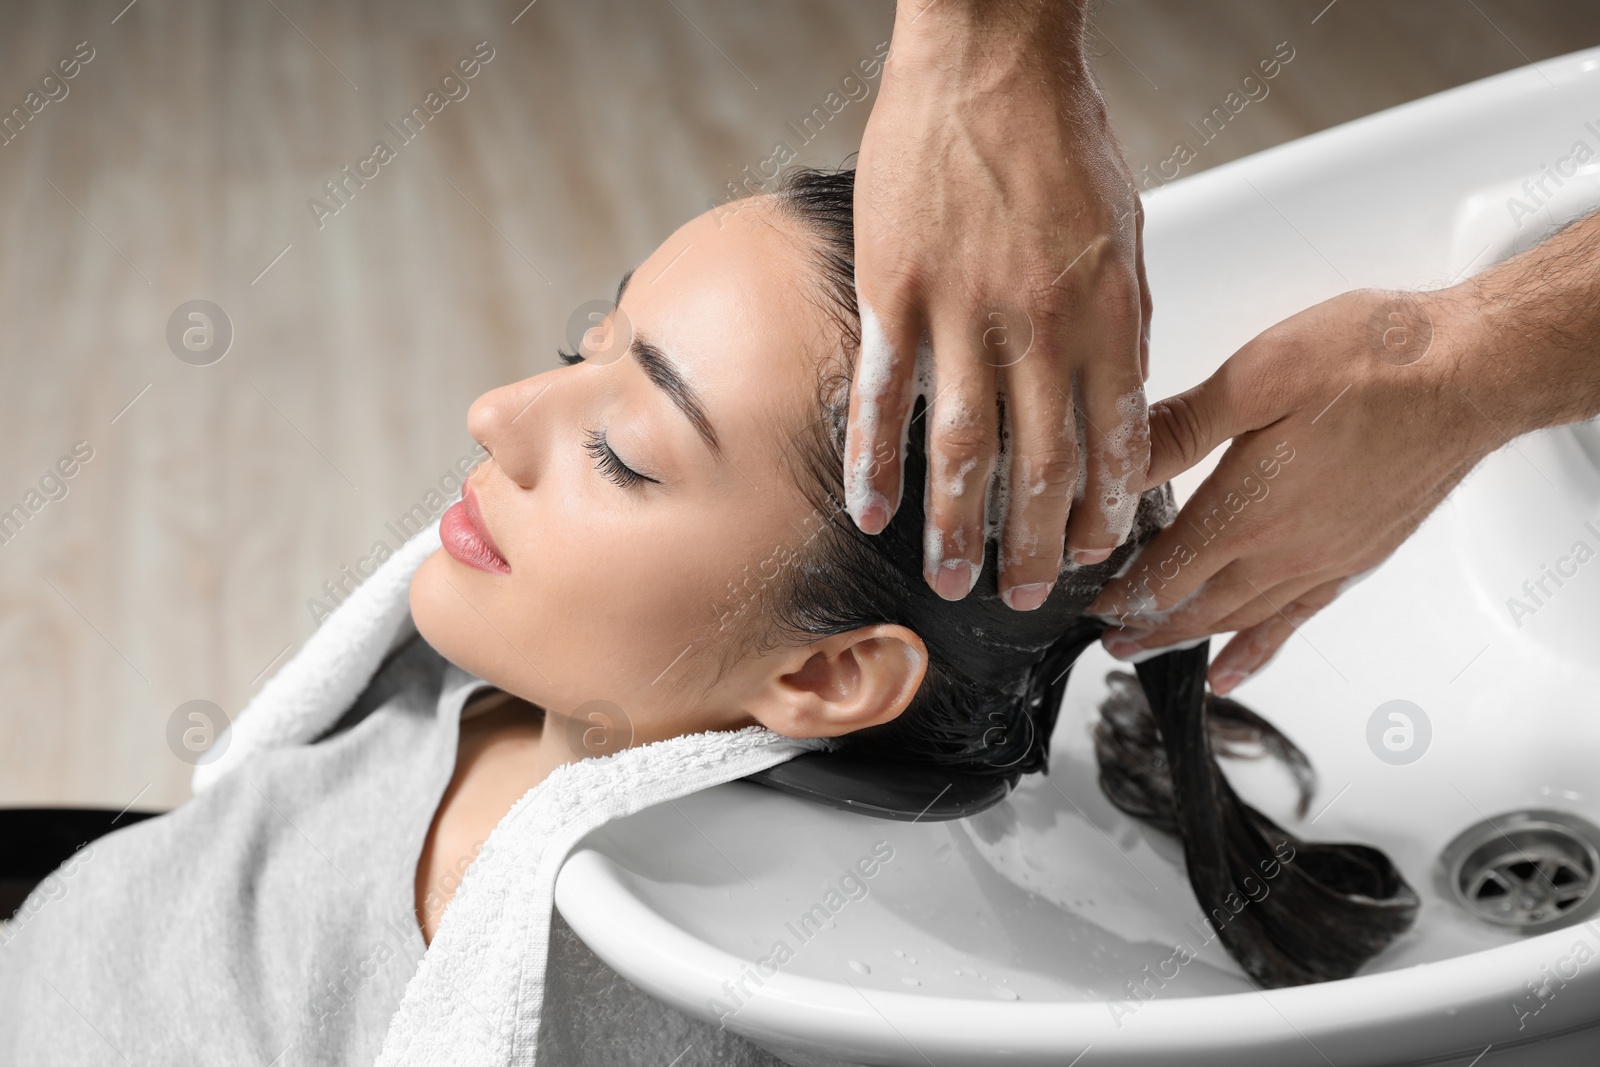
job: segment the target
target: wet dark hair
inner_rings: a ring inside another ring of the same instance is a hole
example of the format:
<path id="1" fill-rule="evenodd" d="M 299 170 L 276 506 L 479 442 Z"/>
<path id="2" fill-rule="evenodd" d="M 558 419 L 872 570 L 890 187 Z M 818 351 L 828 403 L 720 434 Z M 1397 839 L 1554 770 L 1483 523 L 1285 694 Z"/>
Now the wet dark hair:
<path id="1" fill-rule="evenodd" d="M 900 717 L 832 742 L 842 752 L 939 768 L 952 774 L 1005 776 L 1014 784 L 1022 774 L 1047 770 L 1050 739 L 1073 661 L 1105 628 L 1083 609 L 1138 548 L 1175 516 L 1170 486 L 1154 488 L 1141 497 L 1133 532 L 1106 562 L 1084 568 L 1066 562 L 1046 602 L 1032 612 L 1013 611 L 998 597 L 997 541 L 989 536 L 978 582 L 966 599 L 946 602 L 923 579 L 925 454 L 922 397 L 917 400 L 903 468 L 906 490 L 891 523 L 878 535 L 862 534 L 843 508 L 844 429 L 860 327 L 854 280 L 853 171 L 794 168 L 774 190 L 779 216 L 796 223 L 816 267 L 816 300 L 840 328 L 841 350 L 820 376 L 816 417 L 796 437 L 788 458 L 820 524 L 764 601 L 772 630 L 791 639 L 812 640 L 882 623 L 902 624 L 922 637 L 931 659 L 919 690 Z M 1258 983 L 1274 987 L 1347 976 L 1411 925 L 1419 900 L 1385 855 L 1367 846 L 1307 844 L 1237 798 L 1216 763 L 1214 746 L 1237 756 L 1250 741 L 1287 762 L 1302 787 L 1302 815 L 1311 780 L 1307 759 L 1280 731 L 1235 702 L 1205 693 L 1206 644 L 1138 665 L 1139 682 L 1117 673 L 1095 738 L 1103 791 L 1121 810 L 1182 838 L 1190 883 L 1230 953 Z"/>

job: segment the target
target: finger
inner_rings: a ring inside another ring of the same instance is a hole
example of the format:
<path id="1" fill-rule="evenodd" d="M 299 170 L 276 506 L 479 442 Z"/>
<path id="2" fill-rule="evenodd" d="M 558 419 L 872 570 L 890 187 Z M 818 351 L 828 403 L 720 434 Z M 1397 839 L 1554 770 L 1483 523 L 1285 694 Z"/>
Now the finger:
<path id="1" fill-rule="evenodd" d="M 1267 582 L 1261 575 L 1261 566 L 1253 566 L 1245 560 L 1234 560 L 1177 606 L 1169 611 L 1155 627 L 1113 627 L 1100 637 L 1108 652 L 1119 659 L 1132 659 L 1153 649 L 1168 648 L 1218 633 L 1228 633 L 1246 629 L 1275 615 L 1281 606 L 1328 580 L 1329 572 L 1287 579 L 1281 582 Z"/>
<path id="2" fill-rule="evenodd" d="M 1228 566 L 1178 609 L 1170 614 L 1162 626 L 1137 639 L 1137 644 L 1144 649 L 1179 643 L 1214 634 L 1242 631 L 1267 620 L 1283 611 L 1300 597 L 1329 581 L 1337 581 L 1349 568 L 1325 568 L 1312 573 L 1297 575 L 1278 566 L 1257 564 L 1241 559 Z M 1267 579 L 1268 572 L 1281 580 Z"/>
<path id="3" fill-rule="evenodd" d="M 1080 453 L 1071 397 L 1048 380 L 1059 363 L 1047 349 L 1050 341 L 1037 337 L 1028 358 L 1002 372 L 1007 374 L 1006 412 L 1010 434 L 1007 502 L 1001 539 L 999 586 L 1003 600 L 1015 610 L 1033 610 L 1046 599 L 1061 571 L 1069 511 L 1079 483 Z M 1022 368 L 1030 365 L 1036 373 L 1023 375 Z"/>
<path id="4" fill-rule="evenodd" d="M 931 587 L 948 601 L 963 598 L 976 582 L 984 558 L 988 488 L 995 469 L 998 446 L 998 423 L 995 370 L 983 357 L 981 337 L 968 321 L 934 322 L 933 343 L 933 398 L 926 411 L 928 464 L 927 469 L 924 574 Z"/>
<path id="5" fill-rule="evenodd" d="M 1449 489 L 1435 489 L 1391 528 L 1377 532 L 1365 551 L 1353 556 L 1336 548 L 1306 552 L 1307 545 L 1294 544 L 1303 537 L 1287 530 L 1274 534 L 1281 539 L 1274 557 L 1261 558 L 1256 550 L 1240 549 L 1241 555 L 1180 604 L 1163 614 L 1156 625 L 1109 631 L 1104 637 L 1108 650 L 1115 641 L 1128 653 L 1130 641 L 1143 649 L 1160 647 L 1211 634 L 1242 631 L 1264 622 L 1330 581 L 1341 592 L 1377 568 L 1412 533 Z M 1282 555 L 1300 549 L 1298 556 Z"/>
<path id="6" fill-rule="evenodd" d="M 1153 307 L 1153 300 L 1146 273 L 1143 243 L 1145 215 L 1143 203 L 1135 190 L 1136 233 L 1135 254 L 1136 274 L 1140 297 L 1140 309 L 1141 315 L 1139 353 L 1141 382 L 1147 382 L 1149 377 L 1149 353 Z"/>
<path id="7" fill-rule="evenodd" d="M 1223 442 L 1276 421 L 1283 414 L 1271 405 L 1270 392 L 1254 387 L 1239 358 L 1245 347 L 1198 386 L 1150 405 L 1151 462 L 1142 490 L 1160 485 L 1200 462 Z"/>
<path id="8" fill-rule="evenodd" d="M 1251 583 L 1257 594 L 1247 599 L 1232 613 L 1215 621 L 1211 633 L 1241 632 L 1276 617 L 1290 617 L 1303 597 L 1331 582 L 1337 588 L 1344 579 L 1348 567 L 1326 569 L 1315 573 L 1291 578 L 1272 586 L 1259 580 Z"/>
<path id="9" fill-rule="evenodd" d="M 1086 426 L 1085 478 L 1082 497 L 1073 508 L 1067 530 L 1067 545 L 1074 561 L 1082 566 L 1102 562 L 1126 539 L 1133 525 L 1150 456 L 1148 413 L 1143 386 L 1137 375 L 1138 324 L 1135 298 L 1130 291 L 1126 314 L 1110 321 L 1106 342 L 1084 362 L 1078 399 Z"/>
<path id="10" fill-rule="evenodd" d="M 1224 695 L 1264 668 L 1300 626 L 1337 597 L 1345 583 L 1343 579 L 1326 582 L 1308 591 L 1269 618 L 1237 634 L 1212 663 L 1208 671 L 1208 678 L 1215 694 Z"/>
<path id="11" fill-rule="evenodd" d="M 903 486 L 903 455 L 908 423 L 916 392 L 916 349 L 920 333 L 919 316 L 907 295 L 884 300 L 882 318 L 857 283 L 861 325 L 861 344 L 851 390 L 845 444 L 844 488 L 846 508 L 859 528 L 874 535 L 886 527 L 900 504 Z"/>
<path id="12" fill-rule="evenodd" d="M 1248 465 L 1241 446 L 1235 446 L 1180 510 L 1175 520 L 1147 543 L 1124 572 L 1106 585 L 1084 612 L 1111 621 L 1118 626 L 1153 631 L 1166 625 L 1174 612 L 1183 608 L 1207 582 L 1236 560 L 1250 543 L 1235 515 L 1224 505 L 1241 478 L 1235 466 Z"/>

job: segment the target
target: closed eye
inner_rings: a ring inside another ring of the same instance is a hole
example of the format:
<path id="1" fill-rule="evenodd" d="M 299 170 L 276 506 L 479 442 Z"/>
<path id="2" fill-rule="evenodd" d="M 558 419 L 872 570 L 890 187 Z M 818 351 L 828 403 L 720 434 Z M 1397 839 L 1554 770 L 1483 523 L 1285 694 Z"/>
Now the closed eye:
<path id="1" fill-rule="evenodd" d="M 658 479 L 639 473 L 626 465 L 609 446 L 604 431 L 590 430 L 585 433 L 585 448 L 594 459 L 596 468 L 603 475 L 624 489 L 635 488 L 644 483 L 660 484 Z"/>

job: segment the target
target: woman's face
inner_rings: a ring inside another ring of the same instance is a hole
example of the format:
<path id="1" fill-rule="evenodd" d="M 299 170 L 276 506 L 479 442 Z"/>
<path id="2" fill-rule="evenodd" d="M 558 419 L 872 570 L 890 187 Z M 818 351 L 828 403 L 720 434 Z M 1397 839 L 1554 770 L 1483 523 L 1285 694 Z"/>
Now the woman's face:
<path id="1" fill-rule="evenodd" d="M 805 236 L 766 201 L 754 200 L 733 211 L 703 214 L 677 231 L 631 274 L 602 351 L 590 359 L 493 390 L 476 399 L 468 413 L 468 430 L 492 455 L 473 472 L 463 498 L 440 523 L 447 547 L 429 556 L 413 578 L 409 602 L 421 635 L 452 662 L 584 729 L 617 730 L 621 737 L 587 737 L 589 751 L 759 721 L 791 736 L 833 734 L 862 724 L 803 723 L 799 704 L 816 707 L 817 686 L 837 690 L 861 664 L 814 661 L 839 649 L 810 646 L 728 657 L 723 655 L 762 624 L 750 597 L 776 576 L 821 522 L 783 459 L 793 433 L 815 415 L 819 359 L 840 344 L 816 289 Z M 470 496 L 500 557 L 471 566 Z"/>

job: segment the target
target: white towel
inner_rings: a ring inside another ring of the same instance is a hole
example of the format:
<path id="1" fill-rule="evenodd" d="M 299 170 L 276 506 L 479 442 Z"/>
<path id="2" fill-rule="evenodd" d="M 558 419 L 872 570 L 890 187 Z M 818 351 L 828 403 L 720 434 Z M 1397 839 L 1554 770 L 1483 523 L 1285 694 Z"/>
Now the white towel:
<path id="1" fill-rule="evenodd" d="M 378 1067 L 449 1063 L 466 1067 L 533 1067 L 536 1059 L 556 876 L 572 848 L 587 833 L 610 820 L 747 775 L 824 745 L 816 740 L 787 738 L 763 726 L 686 735 L 562 766 L 522 797 L 495 827 L 449 905 L 386 1033 Z M 409 611 L 409 585 L 414 572 L 440 544 L 437 521 L 407 542 L 325 619 L 309 640 L 262 688 L 217 740 L 218 757 L 196 767 L 191 785 L 198 794 L 260 749 L 307 743 L 333 725 L 365 687 L 387 652 L 416 630 Z"/>

